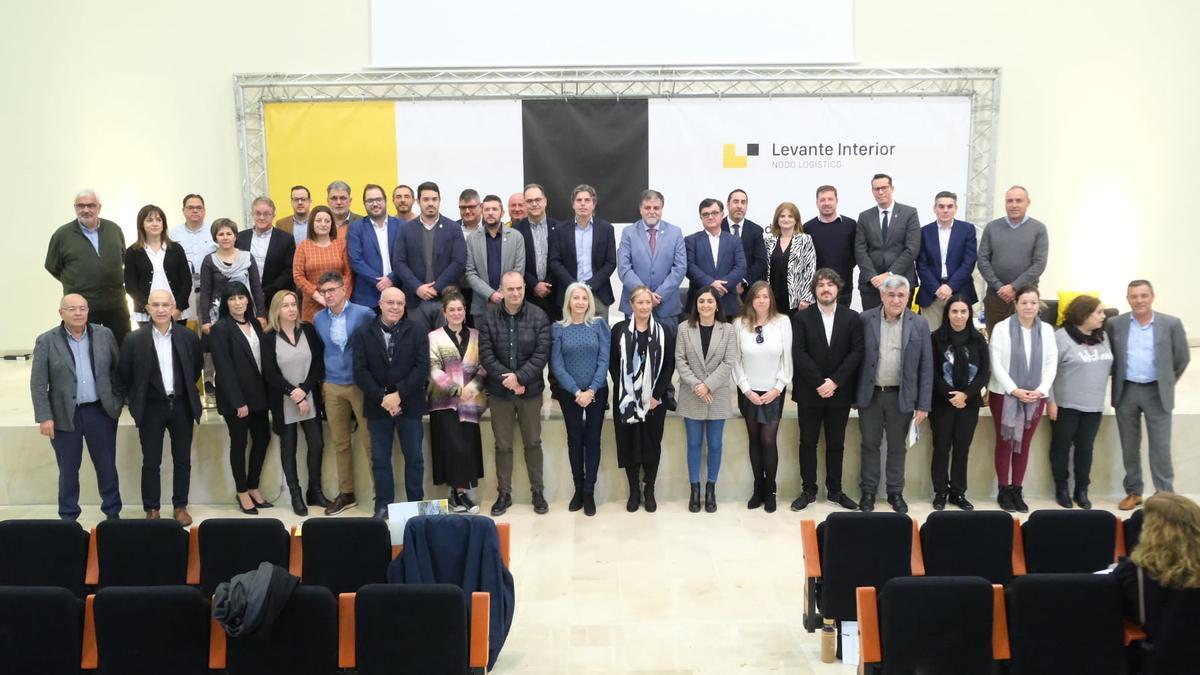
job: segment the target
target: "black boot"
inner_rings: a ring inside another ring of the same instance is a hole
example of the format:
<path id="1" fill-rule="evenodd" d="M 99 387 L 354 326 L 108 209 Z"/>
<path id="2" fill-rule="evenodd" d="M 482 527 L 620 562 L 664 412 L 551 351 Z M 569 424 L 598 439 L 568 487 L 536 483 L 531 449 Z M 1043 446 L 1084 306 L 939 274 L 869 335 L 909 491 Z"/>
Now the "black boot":
<path id="1" fill-rule="evenodd" d="M 1010 494 L 1015 510 L 1021 513 L 1029 513 L 1029 506 L 1024 502 L 1022 492 L 1022 486 L 1012 486 L 1010 489 Z"/>
<path id="2" fill-rule="evenodd" d="M 295 448 L 291 448 L 289 452 L 287 447 L 281 447 L 280 455 L 282 468 L 291 498 L 293 511 L 298 515 L 307 515 L 307 509 L 304 503 L 298 481 Z"/>
<path id="3" fill-rule="evenodd" d="M 763 503 L 763 482 L 761 478 L 755 478 L 752 496 L 747 503 L 747 508 L 752 510 L 760 507 Z"/>
<path id="4" fill-rule="evenodd" d="M 309 487 L 306 493 L 306 501 L 307 505 L 323 508 L 327 507 L 329 504 L 328 500 L 324 497 L 322 489 L 319 483 L 310 483 Z"/>
<path id="5" fill-rule="evenodd" d="M 585 492 L 583 495 L 583 509 L 586 516 L 596 516 L 596 506 L 593 492 Z"/>
<path id="6" fill-rule="evenodd" d="M 763 492 L 763 497 L 764 509 L 767 513 L 771 513 L 775 512 L 777 507 L 776 488 L 774 481 L 764 481 Z"/>
<path id="7" fill-rule="evenodd" d="M 690 484 L 690 493 L 688 507 L 689 512 L 695 513 L 699 512 L 701 507 L 700 500 L 700 483 L 696 482 Z"/>
<path id="8" fill-rule="evenodd" d="M 657 505 L 654 492 L 654 484 L 648 482 L 644 484 L 644 506 L 646 511 L 652 513 L 657 510 Z"/>
<path id="9" fill-rule="evenodd" d="M 303 497 L 303 493 L 298 484 L 291 484 L 289 488 L 292 503 L 292 507 L 295 514 L 299 516 L 308 516 L 308 510 Z"/>
<path id="10" fill-rule="evenodd" d="M 1072 503 L 1070 494 L 1065 483 L 1056 483 L 1055 492 L 1055 500 L 1058 505 L 1063 508 L 1072 508 Z"/>
<path id="11" fill-rule="evenodd" d="M 1011 489 L 1009 486 L 999 485 L 997 500 L 999 507 L 1003 510 L 1010 513 L 1016 511 L 1016 507 L 1011 494 Z"/>
<path id="12" fill-rule="evenodd" d="M 1082 487 L 1077 486 L 1074 492 L 1074 501 L 1081 509 L 1092 509 L 1092 504 L 1088 497 L 1088 489 L 1086 486 Z"/>
<path id="13" fill-rule="evenodd" d="M 569 511 L 574 512 L 581 510 L 583 507 L 583 492 L 581 483 L 577 482 L 575 484 L 575 491 L 568 505 Z"/>
<path id="14" fill-rule="evenodd" d="M 717 503 L 715 495 L 715 484 L 712 480 L 705 483 L 705 497 L 704 510 L 708 513 L 714 513 L 717 509 Z"/>
<path id="15" fill-rule="evenodd" d="M 639 481 L 636 475 L 629 476 L 629 497 L 627 503 L 627 512 L 636 512 L 641 502 L 640 488 Z"/>

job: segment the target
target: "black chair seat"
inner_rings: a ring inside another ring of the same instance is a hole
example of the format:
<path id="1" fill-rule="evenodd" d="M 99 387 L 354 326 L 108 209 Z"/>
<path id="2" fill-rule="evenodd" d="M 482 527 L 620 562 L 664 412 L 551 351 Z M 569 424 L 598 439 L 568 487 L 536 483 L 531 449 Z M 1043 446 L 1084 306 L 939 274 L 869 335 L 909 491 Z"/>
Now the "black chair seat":
<path id="1" fill-rule="evenodd" d="M 822 617 L 840 620 L 854 620 L 857 615 L 855 591 L 858 586 L 883 587 L 890 579 L 911 575 L 913 523 L 908 516 L 895 513 L 832 513 L 817 527 L 822 573 L 820 608 Z"/>
<path id="2" fill-rule="evenodd" d="M 879 619 L 883 673 L 937 675 L 990 675 L 992 668 L 993 590 L 989 580 L 976 576 L 894 578 L 885 584 L 879 595 Z"/>
<path id="3" fill-rule="evenodd" d="M 0 586 L 56 586 L 68 589 L 82 599 L 86 594 L 85 581 L 89 534 L 77 522 L 57 520 L 9 520 L 0 522 Z"/>
<path id="4" fill-rule="evenodd" d="M 99 584 L 101 588 L 112 586 L 150 586 L 187 584 L 188 533 L 175 520 L 125 520 L 103 521 L 96 527 L 96 544 L 99 568 Z"/>
<path id="5" fill-rule="evenodd" d="M 82 635 L 83 601 L 66 588 L 49 586 L 0 587 L 0 671 L 9 675 L 76 675 L 80 672 Z"/>
<path id="6" fill-rule="evenodd" d="M 249 636 L 245 638 L 227 638 L 227 672 L 231 675 L 262 675 L 276 672 L 291 675 L 331 675 L 338 670 L 338 609 L 336 599 L 328 589 L 320 586 L 297 586 L 293 591 L 288 603 L 276 618 L 269 636 Z"/>
<path id="7" fill-rule="evenodd" d="M 1032 513 L 1022 528 L 1027 573 L 1089 573 L 1104 569 L 1114 562 L 1117 520 L 1111 513 L 1099 510 L 1042 510 Z"/>
<path id="8" fill-rule="evenodd" d="M 372 584 L 358 590 L 356 602 L 356 658 L 359 675 L 461 675 L 468 670 L 469 654 L 468 608 L 465 595 L 459 587 L 445 584 Z"/>
<path id="9" fill-rule="evenodd" d="M 931 512 L 920 530 L 926 576 L 980 576 L 995 584 L 1006 585 L 1012 579 L 1013 519 L 1007 513 L 996 511 L 950 512 Z"/>
<path id="10" fill-rule="evenodd" d="M 200 561 L 200 587 L 205 596 L 212 596 L 218 584 L 227 581 L 236 575 L 257 569 L 261 562 L 268 562 L 287 569 L 289 561 L 289 534 L 281 521 L 274 519 L 253 519 L 229 518 L 225 519 L 206 519 L 197 526 Z"/>
<path id="11" fill-rule="evenodd" d="M 387 523 L 371 518 L 329 518 L 325 519 L 310 519 L 304 523 L 300 536 L 303 559 L 302 584 L 324 586 L 335 594 L 356 592 L 363 585 L 386 582 L 387 567 L 391 561 L 391 539 Z"/>
<path id="12" fill-rule="evenodd" d="M 1032 574 L 1015 578 L 1006 589 L 1008 627 L 1011 652 L 1010 675 L 1062 675 L 1066 673 L 1093 675 L 1118 675 L 1124 671 L 1124 644 L 1122 594 L 1117 580 L 1111 575 L 1079 574 Z"/>
<path id="13" fill-rule="evenodd" d="M 103 675 L 207 675 L 211 602 L 194 588 L 189 586 L 103 587 L 96 595 L 94 605 L 99 673 Z"/>

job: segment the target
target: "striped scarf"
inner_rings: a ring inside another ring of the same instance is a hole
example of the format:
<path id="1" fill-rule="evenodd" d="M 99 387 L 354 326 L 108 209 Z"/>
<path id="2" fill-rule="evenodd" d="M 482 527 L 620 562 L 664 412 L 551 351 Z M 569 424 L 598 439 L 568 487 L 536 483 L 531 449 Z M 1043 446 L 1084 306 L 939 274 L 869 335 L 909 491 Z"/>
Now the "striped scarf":
<path id="1" fill-rule="evenodd" d="M 629 424 L 644 422 L 649 411 L 649 405 L 653 397 L 654 384 L 657 380 L 663 364 L 663 330 L 651 315 L 648 328 L 649 338 L 645 352 L 638 350 L 638 334 L 635 320 L 630 319 L 626 328 L 623 332 L 620 355 L 621 383 L 621 396 L 616 413 L 617 420 Z"/>

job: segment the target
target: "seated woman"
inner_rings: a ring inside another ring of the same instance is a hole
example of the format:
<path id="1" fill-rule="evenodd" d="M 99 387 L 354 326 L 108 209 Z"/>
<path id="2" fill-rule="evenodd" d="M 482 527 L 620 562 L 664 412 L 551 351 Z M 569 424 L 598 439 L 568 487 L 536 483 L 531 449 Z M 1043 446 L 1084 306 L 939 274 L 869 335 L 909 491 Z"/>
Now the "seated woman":
<path id="1" fill-rule="evenodd" d="M 1200 506 L 1186 497 L 1169 493 L 1158 493 L 1144 502 L 1144 525 L 1138 542 L 1131 556 L 1121 561 L 1113 572 L 1120 582 L 1123 590 L 1126 617 L 1139 623 L 1148 635 L 1141 672 L 1152 675 L 1196 672 L 1200 659 L 1200 642 L 1196 639 L 1200 616 Z"/>

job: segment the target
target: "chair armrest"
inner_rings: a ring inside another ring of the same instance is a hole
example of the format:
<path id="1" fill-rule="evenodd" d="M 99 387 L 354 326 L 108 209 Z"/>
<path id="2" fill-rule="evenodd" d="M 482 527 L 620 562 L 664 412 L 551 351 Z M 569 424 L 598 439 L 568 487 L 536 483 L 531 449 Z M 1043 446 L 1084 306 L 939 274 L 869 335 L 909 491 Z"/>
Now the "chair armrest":
<path id="1" fill-rule="evenodd" d="M 814 520 L 808 519 L 801 521 L 801 537 L 805 576 L 811 579 L 822 577 L 821 563 L 816 534 L 816 524 Z"/>
<path id="2" fill-rule="evenodd" d="M 303 552 L 301 535 L 297 534 L 297 527 L 293 525 L 290 529 L 289 548 L 289 574 L 303 579 Z"/>
<path id="3" fill-rule="evenodd" d="M 913 576 L 925 576 L 925 569 L 918 522 L 910 517 L 912 524 L 912 536 L 910 569 Z"/>
<path id="4" fill-rule="evenodd" d="M 490 594 L 486 592 L 473 592 L 471 602 L 470 632 L 469 641 L 470 646 L 469 661 L 469 666 L 473 669 L 481 668 L 486 670 L 489 657 L 490 628 Z"/>
<path id="5" fill-rule="evenodd" d="M 993 621 L 992 648 L 994 660 L 1010 660 L 1011 654 L 1007 626 L 1005 596 L 1004 587 L 995 583 L 992 587 L 993 593 Z"/>
<path id="6" fill-rule="evenodd" d="M 200 576 L 199 533 L 199 525 L 191 528 L 188 535 L 188 550 L 186 583 L 189 585 L 200 585 Z"/>
<path id="7" fill-rule="evenodd" d="M 397 558 L 402 552 L 404 548 L 402 544 L 398 545 L 394 544 L 391 547 L 391 559 L 393 560 Z"/>
<path id="8" fill-rule="evenodd" d="M 81 670 L 96 670 L 98 666 L 98 651 L 95 632 L 94 601 L 95 594 L 89 594 L 86 598 L 83 631 L 83 637 L 81 653 Z"/>
<path id="9" fill-rule="evenodd" d="M 502 561 L 506 568 L 510 568 L 511 544 L 511 524 L 506 522 L 496 524 Z"/>
<path id="10" fill-rule="evenodd" d="M 1125 541 L 1123 521 L 1119 517 L 1115 517 L 1116 523 L 1116 533 L 1114 557 L 1114 562 L 1118 562 L 1123 557 L 1127 555 L 1126 543 Z"/>
<path id="11" fill-rule="evenodd" d="M 92 528 L 89 535 L 88 554 L 84 584 L 91 586 L 98 585 L 99 569 L 96 528 Z"/>
<path id="12" fill-rule="evenodd" d="M 860 662 L 864 664 L 881 662 L 881 652 L 876 591 L 874 587 L 856 587 L 856 594 L 857 613 L 860 632 Z"/>
<path id="13" fill-rule="evenodd" d="M 1013 523 L 1012 564 L 1012 572 L 1014 576 L 1024 576 L 1027 572 L 1023 543 L 1023 537 L 1020 520 L 1014 517 Z"/>
<path id="14" fill-rule="evenodd" d="M 224 670 L 227 666 L 227 637 L 225 632 L 221 625 L 215 618 L 210 618 L 209 670 Z M 212 599 L 212 603 L 215 609 L 215 594 Z"/>
<path id="15" fill-rule="evenodd" d="M 1148 636 L 1140 625 L 1128 620 L 1124 620 L 1124 645 L 1128 646 L 1136 641 L 1146 640 Z"/>
<path id="16" fill-rule="evenodd" d="M 356 593 L 340 593 L 338 600 L 338 621 L 339 629 L 338 652 L 338 667 L 344 669 L 356 668 L 356 634 L 355 617 Z"/>

